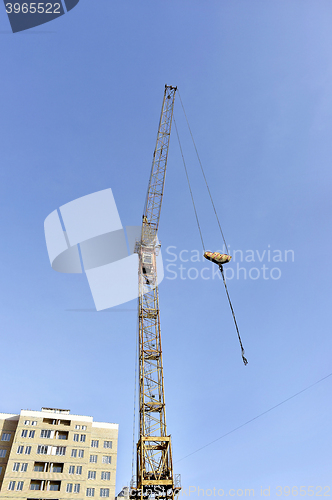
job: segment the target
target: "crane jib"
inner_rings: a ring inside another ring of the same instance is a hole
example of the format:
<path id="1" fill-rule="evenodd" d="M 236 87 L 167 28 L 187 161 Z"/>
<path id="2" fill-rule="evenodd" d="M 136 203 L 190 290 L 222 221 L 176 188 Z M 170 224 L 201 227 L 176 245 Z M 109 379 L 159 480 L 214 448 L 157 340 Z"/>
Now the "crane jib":
<path id="1" fill-rule="evenodd" d="M 177 87 L 167 86 L 166 84 L 165 88 L 159 125 L 155 149 L 154 151 L 152 164 L 149 182 L 143 215 L 144 214 L 145 219 L 142 226 L 142 243 L 144 240 L 144 222 L 154 225 L 155 236 L 158 229 L 164 188 L 169 146 L 175 96 Z"/>

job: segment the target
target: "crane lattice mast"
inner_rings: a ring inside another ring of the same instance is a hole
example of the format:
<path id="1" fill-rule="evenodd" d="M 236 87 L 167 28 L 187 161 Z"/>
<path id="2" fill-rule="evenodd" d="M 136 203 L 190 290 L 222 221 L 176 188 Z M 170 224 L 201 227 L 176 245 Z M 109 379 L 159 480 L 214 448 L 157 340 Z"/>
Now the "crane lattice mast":
<path id="1" fill-rule="evenodd" d="M 163 369 L 156 258 L 159 250 L 157 237 L 164 187 L 171 128 L 176 87 L 166 85 L 165 89 L 156 145 L 154 153 L 142 224 L 141 239 L 136 245 L 136 251 L 139 256 L 139 406 L 139 439 L 137 444 L 136 479 L 132 481 L 131 496 L 135 498 L 145 499 L 155 497 L 173 499 L 179 490 L 179 476 L 175 477 L 173 473 L 171 442 L 171 436 L 167 434 L 166 422 Z"/>

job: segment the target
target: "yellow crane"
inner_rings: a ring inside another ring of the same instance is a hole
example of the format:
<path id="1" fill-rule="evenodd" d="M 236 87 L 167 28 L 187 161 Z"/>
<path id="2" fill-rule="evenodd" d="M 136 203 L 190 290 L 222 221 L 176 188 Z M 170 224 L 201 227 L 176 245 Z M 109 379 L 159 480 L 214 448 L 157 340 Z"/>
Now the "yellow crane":
<path id="1" fill-rule="evenodd" d="M 161 337 L 159 300 L 156 259 L 159 249 L 157 237 L 164 188 L 175 95 L 177 88 L 166 85 L 164 95 L 157 137 L 142 222 L 141 239 L 136 244 L 136 251 L 139 257 L 139 304 L 138 308 L 139 336 L 139 436 L 136 452 L 136 477 L 132 481 L 130 492 L 131 498 L 144 499 L 154 497 L 173 499 L 180 489 L 179 476 L 174 477 L 172 459 L 171 436 L 167 434 Z"/>
<path id="2" fill-rule="evenodd" d="M 167 435 L 161 337 L 159 300 L 157 270 L 157 257 L 160 247 L 157 238 L 163 195 L 175 96 L 178 87 L 165 86 L 164 95 L 156 143 L 143 215 L 140 240 L 136 244 L 135 251 L 139 257 L 139 296 L 138 313 L 139 335 L 138 343 L 139 373 L 139 437 L 136 449 L 136 473 L 131 482 L 130 495 L 132 499 L 144 499 L 155 498 L 173 500 L 181 489 L 180 475 L 174 475 L 172 458 L 171 435 Z M 241 349 L 243 363 L 247 363 L 234 312 L 226 284 L 223 265 L 231 261 L 231 256 L 217 252 L 205 251 L 202 235 L 180 142 L 179 143 L 203 247 L 203 256 L 219 266 L 234 321 Z M 227 248 L 215 207 L 202 165 L 198 158 L 224 242 Z"/>

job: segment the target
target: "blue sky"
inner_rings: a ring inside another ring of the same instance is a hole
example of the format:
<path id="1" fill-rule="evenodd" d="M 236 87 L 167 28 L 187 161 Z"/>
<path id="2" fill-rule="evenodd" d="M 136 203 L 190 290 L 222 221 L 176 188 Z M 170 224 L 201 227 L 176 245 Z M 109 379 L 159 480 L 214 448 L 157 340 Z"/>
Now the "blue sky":
<path id="1" fill-rule="evenodd" d="M 331 1 L 186 0 L 132 1 L 82 0 L 69 14 L 28 32 L 11 34 L 4 7 L 0 10 L 1 118 L 1 319 L 2 323 L 1 412 L 15 412 L 47 406 L 70 408 L 73 413 L 93 415 L 96 420 L 120 423 L 117 491 L 131 479 L 133 401 L 137 315 L 135 300 L 109 312 L 76 312 L 71 309 L 93 309 L 93 302 L 85 276 L 58 274 L 51 269 L 44 240 L 43 223 L 48 214 L 65 203 L 95 191 L 112 187 L 123 225 L 140 224 L 165 83 L 179 87 L 230 250 L 255 251 L 255 262 L 241 262 L 240 251 L 230 265 L 236 275 L 228 284 L 249 363 L 244 368 L 223 286 L 219 279 L 188 279 L 189 268 L 200 270 L 210 264 L 180 261 L 180 250 L 202 250 L 175 133 L 171 139 L 166 185 L 159 234 L 163 250 L 165 276 L 160 292 L 168 428 L 173 440 L 175 471 L 182 474 L 183 488 L 238 490 L 252 487 L 258 497 L 261 489 L 271 487 L 270 498 L 277 498 L 276 486 L 331 486 L 331 387 L 332 377 L 223 439 L 181 461 L 182 458 L 331 373 L 331 249 L 332 11 Z M 175 104 L 175 113 L 207 247 L 218 250 L 222 243 L 185 124 L 179 101 Z M 268 262 L 268 250 L 292 250 L 294 257 L 286 262 Z M 246 269 L 248 279 L 236 279 L 237 265 Z M 251 279 L 248 272 L 254 267 L 260 270 L 259 279 Z M 269 273 L 274 266 L 280 270 L 280 279 L 272 279 Z M 261 265 L 267 265 L 269 280 L 262 277 Z"/>

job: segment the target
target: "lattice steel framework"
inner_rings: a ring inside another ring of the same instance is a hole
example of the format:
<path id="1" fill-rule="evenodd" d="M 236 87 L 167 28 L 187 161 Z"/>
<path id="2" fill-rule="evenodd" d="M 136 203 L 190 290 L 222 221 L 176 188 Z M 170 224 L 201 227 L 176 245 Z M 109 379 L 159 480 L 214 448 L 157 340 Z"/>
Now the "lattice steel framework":
<path id="1" fill-rule="evenodd" d="M 138 498 L 149 498 L 157 496 L 161 498 L 173 499 L 180 488 L 178 476 L 174 476 L 173 471 L 171 445 L 171 436 L 167 435 L 166 422 L 161 336 L 157 279 L 156 257 L 158 252 L 157 235 L 163 194 L 171 128 L 176 87 L 165 86 L 164 96 L 156 144 L 145 205 L 142 226 L 141 240 L 136 246 L 136 250 L 139 255 L 139 397 L 140 416 L 139 429 L 140 433 L 137 445 L 137 461 L 136 466 L 137 476 L 132 483 L 131 496 Z"/>

